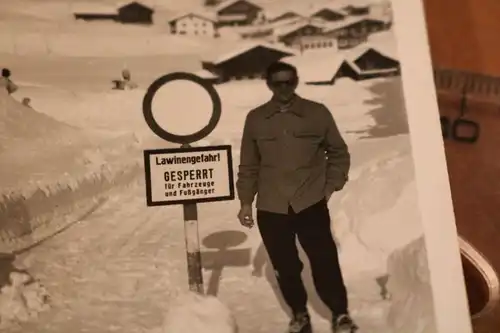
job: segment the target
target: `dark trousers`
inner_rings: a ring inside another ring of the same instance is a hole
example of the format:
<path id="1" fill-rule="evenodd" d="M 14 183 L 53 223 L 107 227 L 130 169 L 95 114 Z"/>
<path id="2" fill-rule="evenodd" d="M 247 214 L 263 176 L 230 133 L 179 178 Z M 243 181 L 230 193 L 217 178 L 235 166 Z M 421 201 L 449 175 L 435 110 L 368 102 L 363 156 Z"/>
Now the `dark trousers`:
<path id="1" fill-rule="evenodd" d="M 299 257 L 296 241 L 298 239 L 309 260 L 315 287 L 320 298 L 334 315 L 347 314 L 348 305 L 347 294 L 339 264 L 337 248 L 330 230 L 330 218 L 326 200 L 322 201 L 298 213 L 293 212 L 290 206 L 288 214 L 280 214 L 257 210 L 257 222 L 262 239 L 274 269 L 279 287 L 286 302 L 294 313 L 306 310 L 307 296 L 301 276 L 303 265 Z"/>

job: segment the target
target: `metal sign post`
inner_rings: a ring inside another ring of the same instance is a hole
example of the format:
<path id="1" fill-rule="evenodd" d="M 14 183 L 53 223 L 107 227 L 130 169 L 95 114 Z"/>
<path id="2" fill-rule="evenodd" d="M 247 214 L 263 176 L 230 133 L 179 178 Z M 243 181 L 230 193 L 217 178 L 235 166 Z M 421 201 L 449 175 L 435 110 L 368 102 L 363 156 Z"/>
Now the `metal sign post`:
<path id="1" fill-rule="evenodd" d="M 201 257 L 198 224 L 198 211 L 196 203 L 185 203 L 183 206 L 183 213 L 185 237 L 185 241 L 187 260 L 188 277 L 189 289 L 200 294 L 204 294 L 204 288 Z M 185 144 L 180 147 L 183 148 L 190 148 L 190 144 Z"/>
<path id="2" fill-rule="evenodd" d="M 201 257 L 198 227 L 198 218 L 197 203 L 229 200 L 233 200 L 235 196 L 233 177 L 231 146 L 192 147 L 191 143 L 198 141 L 206 137 L 214 130 L 220 119 L 221 113 L 221 103 L 219 95 L 211 84 L 199 77 L 190 73 L 176 72 L 164 76 L 154 81 L 148 89 L 143 100 L 143 111 L 145 120 L 150 129 L 160 138 L 173 143 L 181 144 L 181 148 L 148 150 L 144 150 L 147 206 L 158 206 L 183 204 L 185 238 L 189 289 L 194 292 L 204 294 Z M 188 135 L 176 135 L 168 132 L 161 128 L 154 118 L 152 111 L 152 104 L 153 98 L 160 88 L 166 84 L 176 80 L 186 80 L 196 83 L 206 90 L 211 98 L 213 106 L 212 115 L 208 124 L 198 132 Z"/>

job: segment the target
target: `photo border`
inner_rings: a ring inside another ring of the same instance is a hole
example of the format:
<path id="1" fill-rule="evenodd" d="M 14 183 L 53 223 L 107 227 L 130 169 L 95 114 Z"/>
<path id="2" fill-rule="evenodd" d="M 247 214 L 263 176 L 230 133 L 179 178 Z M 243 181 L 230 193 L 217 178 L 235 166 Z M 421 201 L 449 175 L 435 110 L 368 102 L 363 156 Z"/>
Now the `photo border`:
<path id="1" fill-rule="evenodd" d="M 418 193 L 418 201 L 425 240 L 435 316 L 436 332 L 443 333 L 472 333 L 471 316 L 469 311 L 468 300 L 462 266 L 458 235 L 455 220 L 445 153 L 439 117 L 439 110 L 436 96 L 423 2 L 419 0 L 391 0 L 395 22 L 394 26 L 401 66 L 402 82 L 409 127 L 412 152 L 415 168 L 415 176 Z"/>

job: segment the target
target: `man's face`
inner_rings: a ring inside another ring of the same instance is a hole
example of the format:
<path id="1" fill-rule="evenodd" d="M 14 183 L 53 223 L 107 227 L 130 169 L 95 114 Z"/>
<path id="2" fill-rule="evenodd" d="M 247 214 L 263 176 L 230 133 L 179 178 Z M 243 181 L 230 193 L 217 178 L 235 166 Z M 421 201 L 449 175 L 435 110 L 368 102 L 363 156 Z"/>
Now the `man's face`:
<path id="1" fill-rule="evenodd" d="M 289 101 L 294 95 L 295 91 L 297 87 L 298 80 L 293 71 L 285 70 L 286 71 L 275 72 L 270 78 L 269 82 L 269 86 L 275 98 L 276 98 L 280 101 L 285 102 Z"/>

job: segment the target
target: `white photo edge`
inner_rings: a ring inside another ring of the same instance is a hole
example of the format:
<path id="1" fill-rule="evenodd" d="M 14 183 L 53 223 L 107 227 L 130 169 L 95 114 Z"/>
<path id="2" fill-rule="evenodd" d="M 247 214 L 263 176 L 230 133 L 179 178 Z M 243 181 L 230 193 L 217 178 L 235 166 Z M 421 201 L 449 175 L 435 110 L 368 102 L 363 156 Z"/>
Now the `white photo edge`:
<path id="1" fill-rule="evenodd" d="M 404 97 L 407 113 L 412 151 L 415 168 L 415 176 L 418 193 L 418 201 L 425 238 L 437 333 L 472 333 L 471 321 L 460 255 L 459 242 L 455 220 L 443 141 L 439 119 L 439 111 L 436 96 L 423 2 L 419 0 L 392 0 L 395 22 L 394 26 L 398 51 L 401 61 L 401 68 Z"/>

